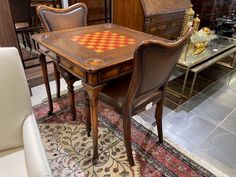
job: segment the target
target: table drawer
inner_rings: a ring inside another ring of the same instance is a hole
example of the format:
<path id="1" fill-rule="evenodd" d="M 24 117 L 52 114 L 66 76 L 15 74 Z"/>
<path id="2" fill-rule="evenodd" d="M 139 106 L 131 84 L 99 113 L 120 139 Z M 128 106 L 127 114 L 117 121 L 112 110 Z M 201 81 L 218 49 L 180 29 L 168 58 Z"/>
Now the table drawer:
<path id="1" fill-rule="evenodd" d="M 80 67 L 75 65 L 71 62 L 63 58 L 60 58 L 59 65 L 66 69 L 66 70 L 70 72 L 81 79 L 84 80 L 86 79 L 86 72 L 81 69 Z"/>
<path id="2" fill-rule="evenodd" d="M 99 75 L 99 83 L 103 83 L 107 81 L 111 80 L 120 76 L 128 73 L 132 71 L 133 69 L 133 61 L 132 61 L 128 63 L 123 65 L 115 66 L 115 67 L 110 69 L 106 69 L 100 72 Z"/>

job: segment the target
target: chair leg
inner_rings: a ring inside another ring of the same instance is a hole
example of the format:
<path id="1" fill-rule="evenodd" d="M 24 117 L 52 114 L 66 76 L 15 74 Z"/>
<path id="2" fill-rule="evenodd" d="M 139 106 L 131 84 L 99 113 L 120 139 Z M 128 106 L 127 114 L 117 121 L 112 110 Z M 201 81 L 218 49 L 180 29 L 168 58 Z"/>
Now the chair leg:
<path id="1" fill-rule="evenodd" d="M 22 38 L 22 43 L 23 41 L 24 48 L 26 48 L 26 44 L 25 37 L 24 33 L 20 33 Z"/>
<path id="2" fill-rule="evenodd" d="M 32 47 L 30 38 L 31 38 L 30 34 L 27 32 L 26 31 L 25 36 L 26 42 L 30 50 L 31 51 L 32 51 Z"/>
<path id="3" fill-rule="evenodd" d="M 163 106 L 163 102 L 164 98 L 162 98 L 156 105 L 155 115 L 157 126 L 158 135 L 159 139 L 159 143 L 162 143 L 163 141 L 163 135 L 162 124 L 162 120 Z"/>
<path id="4" fill-rule="evenodd" d="M 127 113 L 127 115 L 124 115 L 123 118 L 123 122 L 124 138 L 125 144 L 127 156 L 128 157 L 128 161 L 131 167 L 134 166 L 134 161 L 132 153 L 131 138 L 131 115 L 130 117 Z"/>
<path id="5" fill-rule="evenodd" d="M 60 98 L 60 76 L 59 72 L 55 63 L 53 61 L 54 68 L 54 72 L 56 85 L 57 93 L 57 98 Z"/>

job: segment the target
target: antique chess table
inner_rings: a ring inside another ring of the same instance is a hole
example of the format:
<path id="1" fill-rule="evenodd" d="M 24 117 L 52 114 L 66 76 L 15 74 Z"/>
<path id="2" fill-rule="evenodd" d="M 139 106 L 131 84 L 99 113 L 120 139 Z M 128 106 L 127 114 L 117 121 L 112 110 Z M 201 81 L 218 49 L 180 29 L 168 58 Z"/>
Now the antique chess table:
<path id="1" fill-rule="evenodd" d="M 68 84 L 75 82 L 75 77 L 81 79 L 83 85 L 89 94 L 90 100 L 90 107 L 92 130 L 94 153 L 92 158 L 96 161 L 98 158 L 98 150 L 97 146 L 98 140 L 98 123 L 97 116 L 98 94 L 99 92 L 107 82 L 115 78 L 119 77 L 132 71 L 133 67 L 133 55 L 136 48 L 142 41 L 150 39 L 158 39 L 167 42 L 169 41 L 149 34 L 147 34 L 113 24 L 104 24 L 100 25 L 96 25 L 67 30 L 51 32 L 33 35 L 33 38 L 36 42 L 57 55 L 56 59 L 54 61 Z M 37 50 L 41 53 L 40 58 L 41 65 L 43 70 L 43 74 L 47 92 L 50 110 L 52 114 L 53 108 L 46 66 L 45 57 L 50 53 L 40 49 Z M 71 104 L 71 109 L 75 111 L 73 85 L 69 90 L 72 106 Z"/>

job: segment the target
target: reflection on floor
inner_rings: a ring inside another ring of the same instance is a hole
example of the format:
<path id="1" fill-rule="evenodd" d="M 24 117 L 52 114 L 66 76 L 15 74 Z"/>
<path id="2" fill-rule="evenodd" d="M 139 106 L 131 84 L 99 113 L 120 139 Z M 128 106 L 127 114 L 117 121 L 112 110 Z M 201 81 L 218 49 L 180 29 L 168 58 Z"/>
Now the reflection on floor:
<path id="1" fill-rule="evenodd" d="M 218 65 L 213 65 L 212 67 L 200 73 L 197 79 L 192 98 L 188 99 L 180 99 L 172 95 L 167 92 L 165 102 L 163 117 L 163 125 L 165 138 L 174 143 L 205 160 L 209 162 L 218 168 L 231 176 L 236 176 L 236 155 L 235 151 L 236 147 L 236 72 Z M 148 127 L 155 131 L 156 127 L 154 117 L 154 106 L 152 108 L 136 116 L 137 121 L 141 121 L 143 125 Z M 46 92 L 44 86 L 43 85 L 32 88 L 33 95 L 32 102 L 34 105 L 39 104 L 42 100 L 46 98 Z M 170 88 L 177 90 L 181 88 L 183 80 L 183 76 L 181 76 L 181 70 L 176 69 L 171 78 L 169 85 Z M 51 81 L 52 91 L 55 95 L 55 83 Z M 65 81 L 61 80 L 62 89 L 66 89 Z M 80 87 L 80 82 L 76 82 L 77 87 Z M 191 80 L 188 81 L 187 87 L 191 84 Z"/>

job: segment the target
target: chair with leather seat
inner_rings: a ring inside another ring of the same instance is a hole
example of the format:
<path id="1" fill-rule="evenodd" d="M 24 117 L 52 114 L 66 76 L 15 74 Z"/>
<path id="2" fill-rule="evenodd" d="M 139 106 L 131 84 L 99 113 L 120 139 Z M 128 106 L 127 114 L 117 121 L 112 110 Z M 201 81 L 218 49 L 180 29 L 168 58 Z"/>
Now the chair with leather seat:
<path id="1" fill-rule="evenodd" d="M 30 95 L 25 75 L 19 54 L 16 48 L 0 48 L 0 88 L 0 137 L 0 177 L 50 177 L 52 176 L 42 143 L 31 104 Z"/>
<path id="2" fill-rule="evenodd" d="M 45 5 L 41 5 L 37 7 L 37 13 L 42 24 L 46 32 L 58 31 L 63 30 L 81 27 L 87 25 L 87 7 L 85 4 L 81 3 L 77 3 L 67 8 L 62 9 L 50 7 Z M 54 65 L 54 69 L 56 81 L 57 89 L 57 97 L 60 97 L 60 77 L 58 69 L 55 62 L 56 62 L 56 56 L 53 57 Z M 74 80 L 79 80 L 75 77 L 73 77 Z"/>
<path id="3" fill-rule="evenodd" d="M 50 7 L 45 5 L 41 5 L 37 7 L 37 13 L 45 30 L 49 32 L 75 28 L 85 26 L 87 25 L 87 7 L 85 4 L 81 3 L 77 3 L 67 8 L 61 9 Z"/>
<path id="4" fill-rule="evenodd" d="M 121 114 L 123 121 L 124 140 L 128 158 L 129 163 L 132 167 L 134 163 L 132 154 L 131 141 L 131 116 L 139 113 L 144 110 L 147 104 L 151 103 L 156 104 L 155 116 L 157 124 L 157 129 L 159 138 L 159 142 L 162 143 L 163 139 L 162 124 L 162 118 L 163 102 L 165 94 L 165 89 L 172 71 L 181 55 L 183 48 L 192 33 L 192 29 L 188 29 L 190 30 L 182 37 L 179 40 L 166 42 L 166 40 L 150 40 L 142 42 L 135 51 L 134 56 L 134 64 L 133 73 L 108 82 L 105 86 L 101 91 L 99 95 L 99 99 L 110 105 L 115 108 L 116 111 Z"/>

